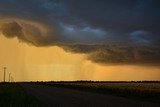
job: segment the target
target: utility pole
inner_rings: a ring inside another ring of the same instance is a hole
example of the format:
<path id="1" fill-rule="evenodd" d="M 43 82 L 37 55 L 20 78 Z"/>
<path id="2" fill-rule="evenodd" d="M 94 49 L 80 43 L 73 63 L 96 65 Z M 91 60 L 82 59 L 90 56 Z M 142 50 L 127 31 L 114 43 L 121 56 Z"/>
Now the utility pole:
<path id="1" fill-rule="evenodd" d="M 5 81 L 6 69 L 8 68 L 4 67 L 4 83 Z"/>
<path id="2" fill-rule="evenodd" d="M 11 73 L 9 73 L 9 83 L 10 81 Z"/>
<path id="3" fill-rule="evenodd" d="M 13 77 L 11 75 L 11 82 L 13 82 Z"/>

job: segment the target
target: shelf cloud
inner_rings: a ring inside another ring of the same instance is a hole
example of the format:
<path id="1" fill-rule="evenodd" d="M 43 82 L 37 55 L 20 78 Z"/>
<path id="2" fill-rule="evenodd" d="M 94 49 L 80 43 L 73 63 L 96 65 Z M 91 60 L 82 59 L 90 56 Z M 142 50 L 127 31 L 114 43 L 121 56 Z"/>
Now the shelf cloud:
<path id="1" fill-rule="evenodd" d="M 133 63 L 137 64 L 141 63 L 143 64 L 147 63 L 151 64 L 155 63 L 156 64 L 160 62 L 158 59 L 160 59 L 160 34 L 159 30 L 160 20 L 160 13 L 159 0 L 113 0 L 82 0 L 78 1 L 72 0 L 34 0 L 0 0 L 0 30 L 3 35 L 8 38 L 12 38 L 17 37 L 20 41 L 25 42 L 31 44 L 35 46 L 57 46 L 61 47 L 68 52 L 79 53 L 86 54 L 88 59 L 94 62 L 106 64 L 107 63 Z"/>

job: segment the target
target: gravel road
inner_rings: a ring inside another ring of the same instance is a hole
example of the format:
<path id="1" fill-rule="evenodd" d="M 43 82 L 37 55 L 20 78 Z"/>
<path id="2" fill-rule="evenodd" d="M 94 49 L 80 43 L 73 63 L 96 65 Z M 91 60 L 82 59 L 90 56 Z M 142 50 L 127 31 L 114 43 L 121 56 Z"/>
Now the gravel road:
<path id="1" fill-rule="evenodd" d="M 27 92 L 34 96 L 39 101 L 41 106 L 44 107 L 160 107 L 160 103 L 155 103 L 140 101 L 119 97 L 109 95 L 105 95 L 93 93 L 87 92 L 71 89 L 59 88 L 48 86 L 32 84 L 33 83 L 21 83 L 21 84 Z"/>

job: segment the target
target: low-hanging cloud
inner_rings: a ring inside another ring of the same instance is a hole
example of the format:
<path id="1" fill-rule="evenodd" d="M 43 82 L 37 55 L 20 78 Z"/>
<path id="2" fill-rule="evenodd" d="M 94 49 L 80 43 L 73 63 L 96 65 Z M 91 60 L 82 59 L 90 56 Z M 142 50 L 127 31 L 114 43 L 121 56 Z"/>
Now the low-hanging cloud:
<path id="1" fill-rule="evenodd" d="M 142 64 L 155 65 L 159 65 L 160 61 L 159 62 L 160 56 L 160 47 L 158 46 L 128 46 L 106 45 L 82 45 L 78 44 L 80 45 L 73 45 L 61 46 L 62 48 L 68 52 L 77 53 L 83 53 L 87 54 L 87 58 L 93 62 L 99 63 L 102 64 Z"/>
<path id="2" fill-rule="evenodd" d="M 4 24 L 1 28 L 2 34 L 4 34 L 6 37 L 11 38 L 12 38 L 16 36 L 19 38 L 24 37 L 24 35 L 22 31 L 22 27 L 20 25 L 15 22 L 11 22 L 11 23 Z"/>
<path id="3" fill-rule="evenodd" d="M 159 0 L 133 0 L 129 1 L 125 0 L 118 1 L 120 0 L 111 1 L 113 0 L 83 0 L 79 1 L 69 0 L 68 1 L 62 0 L 61 1 L 55 0 L 39 0 L 35 1 L 31 0 L 0 0 L 0 30 L 3 35 L 8 38 L 12 38 L 17 37 L 21 41 L 37 46 L 53 46 L 55 45 L 61 47 L 68 52 L 78 53 L 82 53 L 86 54 L 88 59 L 94 62 L 101 63 L 155 63 L 159 63 L 160 53 L 160 49 L 159 45 L 160 37 L 159 26 L 160 22 L 159 5 L 158 7 Z"/>
<path id="4" fill-rule="evenodd" d="M 41 45 L 39 44 L 38 43 L 42 37 L 41 36 L 40 31 L 36 28 L 32 27 L 34 26 L 28 25 L 30 26 L 24 25 L 20 25 L 22 24 L 15 22 L 17 21 L 12 21 L 14 22 L 10 22 L 2 24 L 0 29 L 3 35 L 8 38 L 12 38 L 16 37 L 21 41 L 22 41 L 35 45 Z"/>

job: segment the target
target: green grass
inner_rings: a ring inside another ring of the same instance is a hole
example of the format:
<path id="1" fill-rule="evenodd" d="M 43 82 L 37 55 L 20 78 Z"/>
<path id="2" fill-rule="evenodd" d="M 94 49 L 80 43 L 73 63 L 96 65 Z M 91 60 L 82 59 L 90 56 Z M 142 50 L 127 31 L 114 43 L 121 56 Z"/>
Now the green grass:
<path id="1" fill-rule="evenodd" d="M 0 107 L 38 107 L 38 104 L 36 100 L 31 96 L 27 93 L 25 91 L 19 84 L 15 83 L 0 83 Z"/>
<path id="2" fill-rule="evenodd" d="M 51 86 L 64 88 L 68 88 L 80 90 L 92 92 L 96 93 L 107 94 L 118 96 L 120 96 L 134 99 L 141 100 L 149 101 L 154 102 L 160 102 L 160 83 L 158 82 L 124 82 L 86 82 L 80 81 L 82 82 L 43 82 L 38 83 L 36 84 L 41 84 Z"/>

